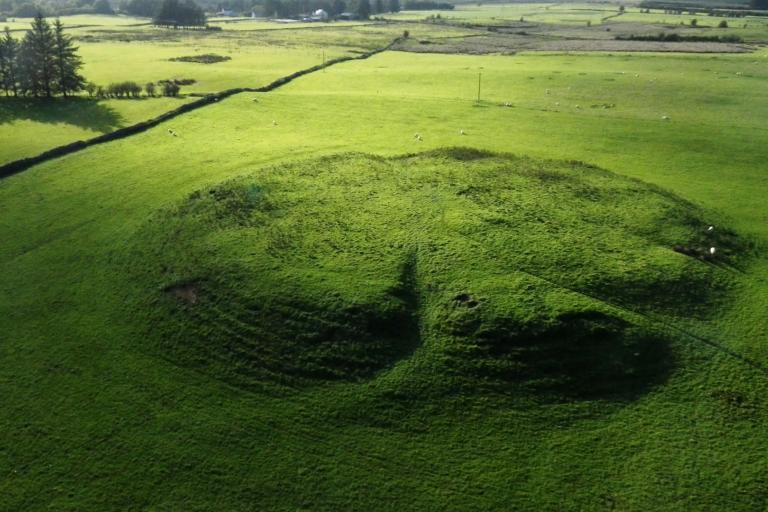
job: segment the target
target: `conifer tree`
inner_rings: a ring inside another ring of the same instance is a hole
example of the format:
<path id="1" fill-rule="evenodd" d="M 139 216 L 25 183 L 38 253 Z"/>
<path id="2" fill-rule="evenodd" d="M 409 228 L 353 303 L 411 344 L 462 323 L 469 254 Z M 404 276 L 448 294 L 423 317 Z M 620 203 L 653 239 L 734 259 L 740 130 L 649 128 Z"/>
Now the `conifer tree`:
<path id="1" fill-rule="evenodd" d="M 22 92 L 36 96 L 51 97 L 56 91 L 56 75 L 55 36 L 48 22 L 38 13 L 33 22 L 31 28 L 26 34 L 21 44 L 19 55 L 20 84 Z"/>
<path id="2" fill-rule="evenodd" d="M 4 35 L 0 40 L 0 84 L 7 97 L 11 92 L 14 96 L 18 95 L 18 72 L 19 50 L 19 43 L 11 34 L 9 27 L 6 26 Z"/>
<path id="3" fill-rule="evenodd" d="M 74 46 L 70 36 L 65 34 L 63 26 L 58 17 L 54 24 L 55 66 L 57 85 L 57 91 L 66 96 L 70 93 L 75 93 L 83 89 L 85 82 L 85 78 L 78 73 L 82 65 L 82 60 L 77 54 L 77 47 Z"/>

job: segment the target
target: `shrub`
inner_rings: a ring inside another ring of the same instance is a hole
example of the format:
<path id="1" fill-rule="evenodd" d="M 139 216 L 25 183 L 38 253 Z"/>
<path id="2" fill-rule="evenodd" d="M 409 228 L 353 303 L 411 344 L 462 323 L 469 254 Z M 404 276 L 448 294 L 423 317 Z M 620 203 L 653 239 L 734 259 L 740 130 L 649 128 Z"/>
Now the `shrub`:
<path id="1" fill-rule="evenodd" d="M 728 28 L 728 24 L 726 20 L 723 20 L 718 24 L 718 28 Z"/>
<path id="2" fill-rule="evenodd" d="M 111 97 L 121 98 L 128 97 L 139 97 L 142 91 L 142 87 L 135 82 L 131 81 L 124 81 L 126 82 L 112 83 L 107 87 L 106 94 Z"/>
<path id="3" fill-rule="evenodd" d="M 150 97 L 154 97 L 156 88 L 154 83 L 152 82 L 148 82 L 150 83 L 145 84 L 145 88 L 146 95 Z"/>
<path id="4" fill-rule="evenodd" d="M 164 96 L 171 97 L 177 97 L 180 91 L 180 86 L 176 83 L 172 81 L 164 81 L 162 84 L 162 92 Z"/>

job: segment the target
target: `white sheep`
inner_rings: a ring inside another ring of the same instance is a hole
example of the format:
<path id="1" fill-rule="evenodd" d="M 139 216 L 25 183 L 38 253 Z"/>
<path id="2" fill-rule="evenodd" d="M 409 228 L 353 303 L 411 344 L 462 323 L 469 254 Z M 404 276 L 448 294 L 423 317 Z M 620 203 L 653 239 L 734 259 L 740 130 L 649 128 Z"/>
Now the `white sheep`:
<path id="1" fill-rule="evenodd" d="M 710 225 L 709 227 L 708 225 L 707 231 L 708 233 L 712 233 L 714 230 L 714 226 Z"/>
<path id="2" fill-rule="evenodd" d="M 465 133 L 463 129 L 460 129 L 459 131 L 459 135 L 463 135 L 461 136 L 465 135 Z"/>
<path id="3" fill-rule="evenodd" d="M 711 256 L 714 256 L 716 252 L 716 248 L 714 247 L 710 247 L 709 252 Z"/>
<path id="4" fill-rule="evenodd" d="M 670 119 L 670 117 L 666 115 L 664 115 L 660 118 L 665 121 L 669 121 Z"/>
<path id="5" fill-rule="evenodd" d="M 277 126 L 277 124 L 278 124 L 276 120 L 272 120 L 272 124 L 273 126 Z"/>

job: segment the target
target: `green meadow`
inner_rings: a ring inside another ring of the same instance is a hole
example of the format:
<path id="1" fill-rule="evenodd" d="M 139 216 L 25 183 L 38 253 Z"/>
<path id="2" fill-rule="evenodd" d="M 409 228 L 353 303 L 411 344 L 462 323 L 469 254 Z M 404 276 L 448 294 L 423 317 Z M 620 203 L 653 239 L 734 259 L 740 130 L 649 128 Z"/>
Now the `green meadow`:
<path id="1" fill-rule="evenodd" d="M 768 54 L 764 48 L 747 54 L 524 52 L 513 55 L 453 55 L 392 51 L 327 67 L 268 93 L 243 93 L 185 114 L 145 132 L 51 160 L 0 181 L 0 510 L 603 510 L 756 511 L 768 507 L 768 323 L 768 210 L 765 205 L 768 98 Z M 131 43 L 112 39 L 80 43 L 87 76 L 100 82 L 118 80 L 122 73 L 148 80 L 176 77 L 196 78 L 190 93 L 258 86 L 330 56 L 350 55 L 389 42 L 408 28 L 415 38 L 465 37 L 467 28 L 407 23 L 289 30 L 235 30 L 176 41 L 141 40 L 130 27 Z M 42 106 L 0 98 L 0 160 L 6 161 L 154 115 L 188 99 L 87 100 Z M 548 18 L 567 6 L 528 6 L 482 6 L 484 20 L 526 8 Z M 233 60 L 209 65 L 169 62 L 167 58 L 196 52 L 230 54 Z M 87 104 L 90 118 L 77 115 L 74 105 Z M 468 4 L 445 16 L 482 9 Z"/>

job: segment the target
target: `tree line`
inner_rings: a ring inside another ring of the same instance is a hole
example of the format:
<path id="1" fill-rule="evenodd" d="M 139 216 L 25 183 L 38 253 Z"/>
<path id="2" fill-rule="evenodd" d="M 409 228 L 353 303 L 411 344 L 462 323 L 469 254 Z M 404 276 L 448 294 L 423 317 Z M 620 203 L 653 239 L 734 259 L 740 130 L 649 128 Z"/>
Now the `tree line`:
<path id="1" fill-rule="evenodd" d="M 82 61 L 70 37 L 64 33 L 63 25 L 57 18 L 52 25 L 39 13 L 32 22 L 31 27 L 20 41 L 16 40 L 7 27 L 0 41 L 0 85 L 6 96 L 12 95 L 17 96 L 51 97 L 55 95 L 67 96 L 82 90 L 85 84 L 85 79 L 79 72 L 82 66 Z"/>
<path id="2" fill-rule="evenodd" d="M 206 17 L 202 9 L 192 0 L 164 0 L 153 19 L 153 24 L 160 26 L 178 28 L 205 27 L 206 23 Z"/>
<path id="3" fill-rule="evenodd" d="M 109 0 L 39 0 L 33 1 L 23 0 L 0 0 L 0 13 L 6 14 L 17 17 L 33 17 L 38 13 L 42 13 L 46 15 L 55 14 L 58 16 L 63 16 L 79 14 L 115 14 Z"/>
<path id="4" fill-rule="evenodd" d="M 352 0 L 348 3 L 344 0 L 264 0 L 261 7 L 262 14 L 268 17 L 290 18 L 311 13 L 319 9 L 324 9 L 332 18 L 346 12 L 352 12 L 362 19 L 367 19 L 372 15 L 390 12 L 399 12 L 401 8 L 400 0 Z"/>

